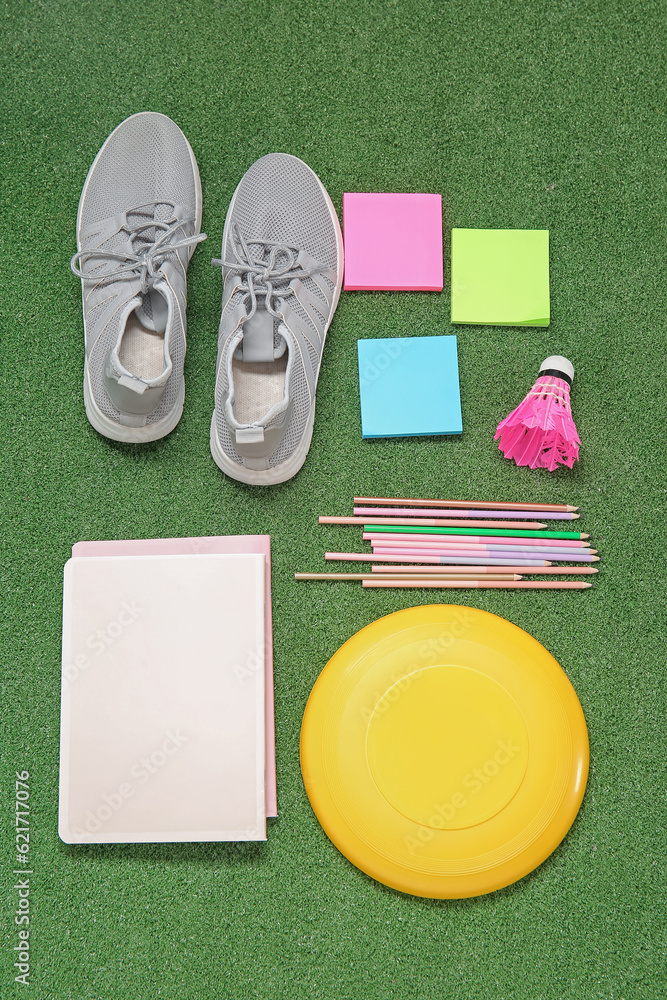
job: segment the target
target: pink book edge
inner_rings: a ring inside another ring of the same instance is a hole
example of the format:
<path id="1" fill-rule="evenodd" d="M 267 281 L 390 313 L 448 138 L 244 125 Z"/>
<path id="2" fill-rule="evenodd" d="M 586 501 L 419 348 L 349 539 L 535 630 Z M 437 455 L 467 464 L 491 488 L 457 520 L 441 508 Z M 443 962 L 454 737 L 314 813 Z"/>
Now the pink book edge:
<path id="1" fill-rule="evenodd" d="M 266 730 L 265 749 L 265 793 L 267 817 L 277 817 L 277 784 L 276 775 L 272 624 L 270 535 L 233 535 L 177 538 L 83 541 L 75 543 L 72 547 L 72 557 L 86 557 L 120 555 L 182 555 L 205 554 L 264 554 L 266 558 L 265 591 L 265 724 Z"/>

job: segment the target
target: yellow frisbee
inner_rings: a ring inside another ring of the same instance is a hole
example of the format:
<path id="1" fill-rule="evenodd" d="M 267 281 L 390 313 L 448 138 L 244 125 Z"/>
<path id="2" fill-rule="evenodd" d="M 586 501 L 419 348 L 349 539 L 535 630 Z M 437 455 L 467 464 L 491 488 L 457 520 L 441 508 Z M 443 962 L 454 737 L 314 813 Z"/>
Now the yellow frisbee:
<path id="1" fill-rule="evenodd" d="M 489 612 L 453 605 L 433 605 L 401 611 L 379 619 L 350 638 L 328 662 L 314 685 L 305 711 L 301 734 L 301 764 L 305 786 L 314 811 L 329 838 L 351 862 L 378 881 L 406 893 L 435 898 L 464 898 L 492 892 L 525 876 L 551 855 L 576 818 L 586 785 L 589 755 L 587 728 L 580 703 L 564 671 L 544 647 L 522 629 Z"/>

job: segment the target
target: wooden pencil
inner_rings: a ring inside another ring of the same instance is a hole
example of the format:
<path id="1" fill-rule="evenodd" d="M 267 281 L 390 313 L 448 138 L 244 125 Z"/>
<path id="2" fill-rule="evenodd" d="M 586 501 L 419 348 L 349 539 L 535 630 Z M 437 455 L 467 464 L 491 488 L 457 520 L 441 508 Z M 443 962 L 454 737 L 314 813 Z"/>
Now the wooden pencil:
<path id="1" fill-rule="evenodd" d="M 476 502 L 461 500 L 422 499 L 406 498 L 366 497 L 354 497 L 354 504 L 377 504 L 397 506 L 474 508 L 476 506 L 497 510 L 535 511 L 542 512 L 574 512 L 578 510 L 577 506 L 558 504 L 548 504 L 492 501 Z"/>
<path id="2" fill-rule="evenodd" d="M 302 573 L 296 572 L 294 580 L 330 580 L 334 581 L 343 580 L 356 581 L 378 578 L 366 573 Z M 426 577 L 420 573 L 415 574 L 405 574 L 400 576 L 392 576 L 386 574 L 381 578 L 392 580 L 414 580 L 437 579 L 433 577 Z M 524 578 L 521 574 L 494 574 L 487 574 L 483 579 L 502 580 L 519 580 Z M 459 579 L 466 580 L 479 579 L 479 574 L 457 574 L 456 576 L 448 575 L 448 579 Z"/>
<path id="3" fill-rule="evenodd" d="M 450 535 L 465 536 L 476 541 L 482 541 L 488 536 L 500 537 L 554 539 L 580 540 L 590 538 L 587 533 L 571 531 L 551 530 L 543 530 L 538 523 L 528 529 L 524 528 L 490 527 L 488 522 L 477 523 L 474 527 L 453 526 L 435 526 L 403 525 L 399 522 L 399 526 L 392 524 L 364 524 L 364 532 L 372 531 L 377 534 L 408 534 L 436 536 L 441 535 Z"/>
<path id="4" fill-rule="evenodd" d="M 508 556 L 514 553 L 517 558 L 537 558 L 558 561 L 589 561 L 585 558 L 598 554 L 597 550 L 591 548 L 585 549 L 567 549 L 551 547 L 540 548 L 534 547 L 504 547 L 458 546 L 453 547 L 445 546 L 426 546 L 386 545 L 372 544 L 372 552 L 379 554 L 385 552 L 392 554 L 409 554 L 413 553 L 437 555 L 441 554 L 462 555 L 468 552 L 475 556 Z"/>
<path id="5" fill-rule="evenodd" d="M 455 559 L 462 561 L 486 560 L 492 562 L 499 560 L 522 562 L 526 560 L 530 562 L 537 560 L 583 562 L 597 562 L 600 558 L 591 550 L 579 551 L 548 549 L 535 549 L 528 551 L 521 551 L 502 549 L 475 550 L 455 549 L 450 550 L 445 548 L 436 550 L 425 548 L 395 548 L 391 546 L 373 546 L 373 554 L 390 556 L 403 555 L 407 557 L 419 557 L 431 555 L 437 555 L 441 561 L 451 561 Z"/>
<path id="6" fill-rule="evenodd" d="M 524 520 L 540 519 L 544 517 L 545 512 L 529 511 L 495 511 L 491 509 L 443 508 L 427 508 L 423 509 L 405 508 L 354 506 L 353 515 L 361 515 L 369 517 L 415 517 L 416 515 L 434 518 L 487 518 L 491 517 Z M 579 513 L 567 512 L 552 512 L 548 520 L 574 520 L 580 517 Z"/>
<path id="7" fill-rule="evenodd" d="M 440 534 L 414 533 L 387 532 L 370 530 L 363 532 L 362 538 L 369 541 L 386 543 L 390 538 L 392 544 L 398 543 L 414 545 L 418 541 L 419 545 L 448 545 L 466 547 L 470 544 L 498 544 L 521 547 L 528 546 L 543 547 L 546 543 L 543 538 L 538 538 L 488 535 L 480 538 L 473 535 Z M 591 542 L 579 539 L 561 539 L 549 537 L 548 542 L 549 546 L 571 548 L 589 548 Z"/>
<path id="8" fill-rule="evenodd" d="M 329 561 L 376 562 L 390 563 L 411 564 L 416 572 L 421 572 L 422 564 L 435 564 L 444 572 L 449 564 L 453 572 L 467 572 L 472 573 L 488 571 L 493 572 L 495 567 L 495 572 L 526 572 L 525 566 L 545 567 L 551 564 L 544 560 L 526 561 L 522 563 L 516 561 L 512 569 L 506 569 L 503 562 L 503 570 L 498 570 L 496 564 L 486 560 L 480 560 L 478 565 L 475 561 L 456 563 L 445 563 L 437 557 L 390 557 L 361 553 L 325 552 L 325 559 Z M 464 564 L 467 569 L 461 569 Z M 516 570 L 515 566 L 522 567 Z"/>
<path id="9" fill-rule="evenodd" d="M 397 560 L 403 563 L 453 565 L 476 565 L 499 566 L 512 565 L 535 566 L 546 566 L 551 565 L 551 560 L 541 556 L 532 557 L 519 555 L 513 556 L 501 555 L 462 553 L 458 555 L 440 554 L 436 557 L 428 555 L 424 556 L 416 554 L 402 555 L 393 555 L 384 551 L 372 554 L 379 559 L 389 562 Z"/>
<path id="10" fill-rule="evenodd" d="M 394 575 L 412 574 L 417 568 L 420 575 L 427 575 L 437 577 L 455 572 L 456 567 L 435 565 L 421 565 L 417 567 L 413 565 L 405 565 L 373 564 L 371 568 L 371 574 Z M 502 570 L 519 572 L 525 575 L 550 575 L 554 574 L 583 575 L 597 574 L 600 570 L 596 567 L 578 564 L 579 565 L 557 566 L 553 565 L 539 568 L 528 566 L 504 566 Z M 476 568 L 479 572 L 479 567 L 470 567 L 471 574 Z"/>
<path id="11" fill-rule="evenodd" d="M 566 552 L 573 551 L 581 553 L 585 551 L 592 551 L 590 542 L 585 545 L 579 545 L 572 541 L 568 544 L 566 540 L 558 540 L 559 544 L 547 539 L 515 539 L 501 538 L 497 540 L 489 538 L 482 542 L 472 541 L 454 536 L 439 536 L 433 537 L 426 535 L 399 536 L 384 533 L 370 537 L 371 545 L 391 545 L 392 547 L 407 548 L 413 547 L 438 549 L 442 548 L 483 549 L 510 549 L 520 551 L 527 551 L 548 548 L 553 550 L 558 549 Z M 521 542 L 527 542 L 524 546 Z"/>
<path id="12" fill-rule="evenodd" d="M 403 581 L 378 579 L 362 580 L 362 588 L 407 588 L 454 589 L 533 589 L 550 590 L 563 589 L 578 590 L 590 588 L 592 584 L 587 582 L 579 581 L 512 581 L 482 580 L 470 581 L 457 580 L 445 581 L 441 580 L 415 581 Z"/>
<path id="13" fill-rule="evenodd" d="M 414 518 L 381 517 L 369 518 L 353 516 L 319 516 L 319 524 L 360 525 L 366 526 L 372 525 L 425 528 L 480 529 L 525 530 L 525 522 L 487 520 L 479 521 L 464 519 Z M 537 522 L 531 525 L 530 530 L 544 530 L 548 526 L 544 523 Z"/>

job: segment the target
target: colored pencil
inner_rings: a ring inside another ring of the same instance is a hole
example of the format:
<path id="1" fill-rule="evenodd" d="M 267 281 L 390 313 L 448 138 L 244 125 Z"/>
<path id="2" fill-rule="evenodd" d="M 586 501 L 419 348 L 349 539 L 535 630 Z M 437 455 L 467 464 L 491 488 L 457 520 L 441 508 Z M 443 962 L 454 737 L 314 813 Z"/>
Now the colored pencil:
<path id="1" fill-rule="evenodd" d="M 375 518 L 371 520 L 367 518 L 351 516 L 319 516 L 319 524 L 362 525 L 366 528 L 368 524 L 394 527 L 398 526 L 419 528 L 423 529 L 430 528 L 472 529 L 476 530 L 480 527 L 480 523 L 473 520 L 452 520 L 432 518 Z M 484 528 L 490 529 L 496 528 L 508 531 L 525 529 L 525 522 L 503 521 L 488 520 L 483 523 Z M 546 529 L 547 524 L 537 522 L 531 530 Z"/>
<path id="2" fill-rule="evenodd" d="M 592 587 L 591 583 L 579 581 L 501 581 L 491 580 L 463 581 L 459 580 L 445 581 L 402 581 L 378 579 L 362 581 L 362 588 L 408 588 L 423 587 L 443 589 L 547 589 L 551 590 L 562 589 L 586 589 Z"/>
<path id="3" fill-rule="evenodd" d="M 398 560 L 405 563 L 414 563 L 418 565 L 423 562 L 432 564 L 449 565 L 476 565 L 499 566 L 513 565 L 522 566 L 548 566 L 552 564 L 550 560 L 543 558 L 534 558 L 523 556 L 496 556 L 485 554 L 463 553 L 459 555 L 439 554 L 436 558 L 430 555 L 406 554 L 393 555 L 386 552 L 373 554 L 373 559 L 381 559 L 385 561 L 391 561 Z"/>
<path id="4" fill-rule="evenodd" d="M 470 543 L 479 544 L 500 544 L 519 547 L 530 546 L 539 547 L 544 546 L 545 542 L 542 538 L 534 538 L 503 536 L 484 536 L 478 539 L 474 536 L 436 535 L 394 532 L 393 533 L 371 531 L 362 534 L 363 540 L 378 541 L 384 541 L 390 538 L 392 544 L 398 542 L 414 544 L 417 540 L 419 544 L 431 544 L 438 545 L 445 544 L 466 546 Z M 550 538 L 548 542 L 549 546 L 572 548 L 586 548 L 590 547 L 590 542 L 582 540 L 570 540 Z"/>
<path id="5" fill-rule="evenodd" d="M 294 580 L 346 580 L 355 581 L 369 579 L 378 579 L 370 574 L 358 573 L 302 573 L 296 572 Z M 483 577 L 487 579 L 500 580 L 519 580 L 524 578 L 519 574 L 494 574 Z M 382 579 L 408 580 L 427 579 L 436 579 L 433 577 L 425 577 L 420 574 L 403 575 L 395 578 L 386 573 Z M 479 574 L 458 574 L 454 576 L 449 574 L 448 579 L 455 579 L 470 580 L 479 578 Z"/>
<path id="6" fill-rule="evenodd" d="M 502 560 L 506 562 L 518 562 L 539 560 L 585 562 L 595 562 L 600 561 L 598 555 L 565 552 L 561 550 L 535 550 L 531 553 L 495 550 L 482 551 L 478 550 L 439 550 L 436 554 L 432 550 L 415 548 L 409 549 L 399 549 L 384 547 L 374 547 L 373 553 L 378 555 L 416 557 L 436 555 L 443 561 L 467 561 L 474 562 L 478 559 L 485 560 L 492 563 Z"/>
<path id="7" fill-rule="evenodd" d="M 419 573 L 437 578 L 443 574 L 447 576 L 452 572 L 456 572 L 455 568 L 435 565 L 424 565 L 417 567 L 413 565 L 399 565 L 373 564 L 371 568 L 371 574 L 393 575 L 398 576 L 413 574 L 417 568 Z M 537 575 L 567 574 L 578 575 L 590 575 L 599 573 L 598 567 L 580 564 L 571 566 L 552 566 L 536 569 L 532 567 L 502 567 L 506 571 L 519 570 L 523 574 L 532 576 Z M 477 568 L 471 567 L 471 572 Z"/>
<path id="8" fill-rule="evenodd" d="M 475 577 L 492 575 L 504 575 L 516 573 L 520 574 L 527 573 L 532 574 L 539 571 L 531 567 L 505 567 L 499 568 L 491 567 L 448 565 L 392 565 L 386 564 L 371 567 L 371 572 L 382 570 L 383 575 L 392 575 L 401 576 L 406 575 L 429 576 L 433 574 L 438 577 L 447 578 L 455 578 L 463 576 L 471 576 Z"/>
<path id="9" fill-rule="evenodd" d="M 544 512 L 511 512 L 501 512 L 488 509 L 443 509 L 431 508 L 420 510 L 409 508 L 374 507 L 354 506 L 353 515 L 363 515 L 371 517 L 405 517 L 426 516 L 432 518 L 487 518 L 492 517 L 522 520 L 539 519 L 544 519 Z M 574 520 L 580 517 L 579 513 L 565 512 L 554 512 L 549 516 L 548 520 Z"/>
<path id="10" fill-rule="evenodd" d="M 575 554 L 597 554 L 597 550 L 590 547 L 582 548 L 578 547 L 556 546 L 544 540 L 540 546 L 534 545 L 505 545 L 501 543 L 484 544 L 480 543 L 462 543 L 443 540 L 436 542 L 424 542 L 421 537 L 415 538 L 411 541 L 395 541 L 393 536 L 385 536 L 371 542 L 372 549 L 376 549 L 390 547 L 399 551 L 410 551 L 417 548 L 433 555 L 443 551 L 455 552 L 459 550 L 463 551 L 494 552 L 514 552 L 518 555 L 532 553 L 534 557 L 547 552 L 560 553 L 563 557 L 570 553 Z"/>
<path id="11" fill-rule="evenodd" d="M 354 504 L 372 504 L 426 507 L 446 507 L 473 508 L 477 506 L 495 510 L 552 512 L 576 512 L 579 508 L 574 506 L 559 504 L 549 504 L 493 501 L 476 502 L 461 500 L 449 500 L 402 498 L 372 497 L 354 497 Z"/>
<path id="12" fill-rule="evenodd" d="M 580 532 L 495 528 L 478 526 L 473 528 L 461 527 L 431 527 L 409 526 L 397 527 L 382 525 L 364 524 L 364 531 L 374 530 L 375 533 L 398 533 L 429 534 L 433 535 L 444 534 L 452 534 L 470 536 L 488 536 L 492 535 L 498 537 L 505 536 L 519 538 L 578 539 L 589 539 L 589 534 Z"/>
<path id="13" fill-rule="evenodd" d="M 405 556 L 385 556 L 362 553 L 351 553 L 325 552 L 325 560 L 367 562 L 382 561 L 386 563 L 395 562 L 400 563 L 448 565 L 460 565 L 464 564 L 469 566 L 484 565 L 491 566 L 500 564 L 504 565 L 510 560 L 498 561 L 486 557 L 482 559 L 459 559 L 455 557 L 444 559 L 438 556 L 423 556 L 419 557 Z M 549 566 L 550 562 L 543 560 L 523 560 L 515 559 L 514 564 L 518 566 L 530 565 L 535 566 Z M 523 572 L 522 568 L 516 572 Z"/>

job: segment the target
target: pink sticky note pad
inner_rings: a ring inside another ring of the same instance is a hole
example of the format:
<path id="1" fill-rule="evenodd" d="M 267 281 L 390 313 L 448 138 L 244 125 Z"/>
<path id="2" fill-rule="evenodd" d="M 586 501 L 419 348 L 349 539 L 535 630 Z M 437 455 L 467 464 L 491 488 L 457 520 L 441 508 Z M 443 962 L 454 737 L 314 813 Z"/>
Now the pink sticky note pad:
<path id="1" fill-rule="evenodd" d="M 265 594 L 265 713 L 266 732 L 265 793 L 267 818 L 278 816 L 277 804 L 274 703 L 273 664 L 271 585 L 270 535 L 242 535 L 238 536 L 214 536 L 164 539 L 84 541 L 72 545 L 72 557 L 88 557 L 118 555 L 171 555 L 255 553 L 265 554 L 266 559 Z"/>
<path id="2" fill-rule="evenodd" d="M 343 198 L 343 220 L 345 263 L 344 288 L 348 290 L 412 291 L 443 291 L 442 199 L 440 194 L 406 193 L 344 193 Z"/>

